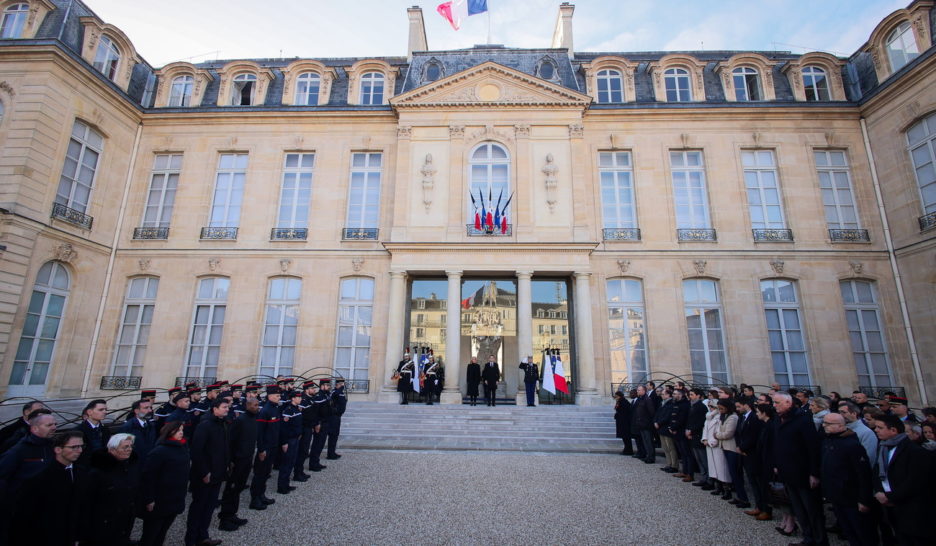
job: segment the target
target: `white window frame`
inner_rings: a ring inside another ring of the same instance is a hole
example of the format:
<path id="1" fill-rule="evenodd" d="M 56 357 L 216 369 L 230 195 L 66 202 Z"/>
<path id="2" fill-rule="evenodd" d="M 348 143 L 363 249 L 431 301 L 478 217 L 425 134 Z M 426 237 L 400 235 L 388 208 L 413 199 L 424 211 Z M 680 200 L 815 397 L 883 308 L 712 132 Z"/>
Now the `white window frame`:
<path id="1" fill-rule="evenodd" d="M 670 159 L 671 175 L 674 198 L 674 206 L 676 213 L 677 229 L 711 229 L 711 221 L 707 191 L 704 155 L 701 150 L 669 150 Z M 688 217 L 681 217 L 680 212 L 681 206 L 688 213 Z M 702 187 L 693 187 L 697 182 Z M 697 155 L 697 161 L 690 159 Z M 678 156 L 680 165 L 675 161 Z"/>
<path id="2" fill-rule="evenodd" d="M 99 39 L 99 41 L 93 66 L 96 69 L 109 79 L 112 80 L 116 77 L 121 58 L 120 50 L 114 40 L 103 34 Z"/>
<path id="3" fill-rule="evenodd" d="M 596 76 L 597 94 L 597 102 L 601 104 L 607 104 L 620 103 L 624 102 L 623 76 L 620 71 L 613 69 L 603 69 L 598 71 Z M 617 88 L 611 85 L 616 82 Z"/>
<path id="4" fill-rule="evenodd" d="M 258 79 L 256 74 L 251 73 L 241 73 L 234 76 L 232 80 L 231 91 L 231 106 L 251 106 L 255 105 Z M 246 104 L 243 103 L 244 95 L 244 88 L 249 85 L 249 102 Z"/>
<path id="5" fill-rule="evenodd" d="M 607 229 L 612 228 L 638 228 L 637 210 L 632 155 L 630 151 L 599 151 L 599 173 L 600 195 L 602 210 L 603 227 Z M 606 195 L 606 190 L 611 191 L 610 195 Z M 606 197 L 614 199 L 609 201 Z"/>
<path id="6" fill-rule="evenodd" d="M 774 150 L 758 149 L 741 151 L 745 184 L 747 196 L 750 221 L 753 229 L 786 229 L 786 225 L 782 195 Z M 771 216 L 772 211 L 775 215 L 772 220 Z M 760 220 L 755 219 L 759 213 Z"/>
<path id="7" fill-rule="evenodd" d="M 504 205 L 510 197 L 511 190 L 512 164 L 510 152 L 507 147 L 497 142 L 486 141 L 477 145 L 470 151 L 468 168 L 469 190 L 474 197 L 479 198 L 479 189 L 481 193 L 480 198 L 484 199 L 489 211 L 493 214 L 493 208 L 497 206 L 498 197 L 502 194 L 501 204 Z M 468 224 L 474 223 L 475 209 L 469 198 L 466 203 Z M 503 151 L 503 157 L 495 157 L 495 148 Z M 504 213 L 510 223 L 510 209 L 506 209 Z M 478 202 L 478 211 L 482 205 Z M 483 225 L 486 219 L 481 218 Z M 483 158 L 478 154 L 484 153 Z"/>
<path id="8" fill-rule="evenodd" d="M 102 135 L 85 123 L 79 120 L 75 120 L 66 154 L 55 202 L 86 214 L 88 210 L 93 192 L 94 184 L 103 151 L 104 140 Z M 86 198 L 83 203 L 79 192 L 82 188 L 86 188 Z M 85 164 L 93 158 L 93 165 Z M 86 174 L 90 170 L 90 177 Z"/>
<path id="9" fill-rule="evenodd" d="M 698 370 L 692 367 L 691 372 L 694 376 L 704 373 L 704 377 L 695 377 L 695 382 L 708 383 L 712 378 L 727 383 L 731 383 L 731 369 L 728 352 L 728 347 L 725 341 L 725 331 L 719 283 L 713 279 L 699 278 L 692 278 L 683 280 L 683 297 L 691 365 L 693 352 L 701 352 L 704 359 L 705 370 Z M 714 288 L 715 300 L 696 299 L 692 301 L 689 297 L 689 283 L 695 283 L 694 290 L 696 294 L 701 293 L 702 283 L 711 283 Z M 713 356 L 720 349 L 711 347 L 709 334 L 717 330 L 717 339 L 721 345 L 725 370 L 717 370 L 713 369 Z M 717 312 L 718 328 L 710 328 L 705 319 L 707 313 Z M 693 330 L 698 330 L 702 333 L 698 338 L 702 341 L 702 347 L 693 348 Z M 689 319 L 693 315 L 699 317 L 699 328 L 691 328 Z M 723 375 L 719 378 L 716 374 Z"/>
<path id="10" fill-rule="evenodd" d="M 224 153 L 219 156 L 218 167 L 208 227 L 239 227 L 239 222 L 246 179 L 246 174 L 249 162 L 249 156 L 245 153 Z M 223 167 L 226 158 L 231 157 L 232 166 Z M 243 166 L 237 166 L 241 159 L 243 159 Z"/>
<path id="11" fill-rule="evenodd" d="M 891 68 L 894 73 L 920 55 L 915 39 L 915 35 L 909 22 L 904 21 L 888 35 L 884 45 Z"/>
<path id="12" fill-rule="evenodd" d="M 608 327 L 610 343 L 610 353 L 613 381 L 620 382 L 615 379 L 623 371 L 626 376 L 626 381 L 632 382 L 641 380 L 650 374 L 650 364 L 648 344 L 646 308 L 644 301 L 643 284 L 639 278 L 616 278 L 607 280 Z M 638 352 L 642 355 L 644 367 L 640 369 L 635 368 L 634 358 Z M 620 315 L 618 319 L 622 322 L 624 328 L 613 328 L 610 321 L 615 320 L 616 312 Z M 640 326 L 636 327 L 631 323 L 639 319 L 632 318 L 632 314 L 639 315 Z M 613 297 L 614 292 L 622 295 L 619 299 Z M 562 325 L 562 333 L 566 335 L 566 326 Z M 625 368 L 621 370 L 619 364 L 622 360 Z M 629 297 L 629 294 L 638 294 L 638 298 Z M 634 340 L 639 338 L 639 343 L 635 345 Z M 613 283 L 618 285 L 618 288 L 612 288 Z"/>
<path id="13" fill-rule="evenodd" d="M 220 360 L 226 314 L 227 298 L 230 288 L 230 279 L 226 277 L 205 277 L 198 280 L 196 284 L 196 296 L 191 320 L 186 353 L 183 366 L 182 377 L 217 377 Z M 206 370 L 210 369 L 208 358 L 212 350 L 216 351 L 217 359 L 213 366 L 214 370 L 213 375 L 206 375 Z M 200 309 L 204 309 L 207 314 L 205 322 L 197 322 Z M 202 295 L 204 283 L 210 283 L 207 290 L 211 293 L 206 297 Z M 201 327 L 205 335 L 200 339 L 196 339 Z M 219 312 L 223 317 L 219 323 L 214 322 Z M 216 342 L 212 344 L 212 337 L 217 331 Z"/>
<path id="14" fill-rule="evenodd" d="M 29 387 L 42 387 L 47 383 L 54 359 L 58 336 L 61 331 L 67 307 L 71 284 L 70 274 L 65 266 L 55 260 L 43 264 L 37 275 L 28 305 L 23 327 L 14 358 L 14 364 L 11 370 L 9 385 Z M 60 315 L 49 315 L 49 304 L 52 297 L 63 297 Z M 46 364 L 43 382 L 34 382 L 32 378 L 37 364 Z M 47 360 L 37 361 L 39 349 L 44 344 L 51 344 Z M 33 306 L 33 301 L 39 293 L 43 297 L 37 313 Z M 52 319 L 58 321 L 54 331 L 49 336 L 48 325 Z M 18 372 L 17 368 L 22 365 L 22 381 L 14 382 L 14 377 Z M 34 329 L 28 325 L 35 322 Z M 64 279 L 64 283 L 56 282 Z M 49 279 L 44 282 L 43 277 Z M 30 317 L 35 316 L 35 320 Z"/>
<path id="15" fill-rule="evenodd" d="M 894 385 L 894 377 L 887 347 L 887 342 L 881 316 L 876 283 L 861 279 L 840 281 L 840 289 L 842 294 L 846 320 L 859 386 L 882 387 Z M 883 358 L 888 383 L 884 385 L 878 381 L 878 377 L 886 374 L 874 372 L 873 358 L 876 354 Z M 867 284 L 872 301 L 859 301 L 858 283 Z M 872 332 L 876 332 L 880 338 L 880 350 L 872 350 L 869 341 L 872 337 Z M 868 323 L 871 316 L 878 326 L 878 330 L 870 330 Z M 853 324 L 849 324 L 849 317 L 854 318 Z"/>
<path id="16" fill-rule="evenodd" d="M 147 201 L 144 208 L 143 219 L 141 223 L 141 227 L 159 227 L 168 228 L 171 223 L 171 217 L 174 206 L 174 202 L 178 187 L 178 180 L 181 172 L 182 154 L 155 154 L 153 168 L 147 193 Z M 154 211 L 151 216 L 150 211 Z"/>
<path id="17" fill-rule="evenodd" d="M 908 150 L 914 169 L 918 192 L 920 197 L 921 209 L 924 215 L 936 212 L 936 114 L 932 114 L 911 126 L 907 133 Z M 927 181 L 921 179 L 921 172 L 928 172 L 931 180 Z M 929 200 L 927 194 L 932 194 Z M 914 135 L 919 131 L 919 136 Z"/>
<path id="18" fill-rule="evenodd" d="M 301 74 L 296 78 L 295 101 L 295 105 L 312 106 L 318 105 L 321 88 L 321 76 L 315 72 L 306 72 Z"/>
<path id="19" fill-rule="evenodd" d="M 819 185 L 828 229 L 861 229 L 861 223 L 855 199 L 854 190 L 851 179 L 847 153 L 843 150 L 823 150 L 815 149 L 814 154 L 819 181 Z M 849 209 L 853 210 L 854 221 L 849 221 L 846 214 Z M 830 214 L 834 210 L 835 221 L 831 221 Z M 843 181 L 848 185 L 844 188 L 839 187 Z M 834 159 L 841 157 L 843 165 Z M 842 191 L 847 189 L 847 194 Z"/>
<path id="20" fill-rule="evenodd" d="M 768 337 L 768 348 L 770 352 L 774 379 L 782 385 L 812 385 L 812 379 L 810 362 L 806 340 L 805 329 L 800 311 L 798 289 L 794 281 L 787 279 L 763 279 L 760 284 Z M 786 283 L 790 288 L 792 300 L 782 301 L 780 285 L 777 283 Z M 794 371 L 794 359 L 796 354 L 801 354 L 805 372 Z M 805 380 L 796 380 L 796 376 L 805 376 Z M 770 320 L 771 313 L 776 317 L 776 321 Z M 778 368 L 778 364 L 782 364 L 782 370 Z M 796 337 L 800 337 L 797 345 Z M 772 321 L 776 327 L 771 327 Z"/>
<path id="21" fill-rule="evenodd" d="M 362 105 L 382 105 L 386 88 L 386 79 L 383 73 L 375 71 L 370 71 L 361 75 L 360 82 L 360 99 L 359 103 Z"/>
<path id="22" fill-rule="evenodd" d="M 689 102 L 693 101 L 693 94 L 691 82 L 691 75 L 688 69 L 680 67 L 671 67 L 664 70 L 664 90 L 667 102 Z M 672 82 L 672 89 L 670 89 L 670 82 Z"/>
<path id="23" fill-rule="evenodd" d="M 187 107 L 191 106 L 192 97 L 194 85 L 194 77 L 191 75 L 181 75 L 174 78 L 171 83 L 168 107 Z"/>
<path id="24" fill-rule="evenodd" d="M 308 218 L 311 205 L 314 170 L 315 152 L 290 152 L 285 155 L 283 173 L 278 210 L 277 228 L 308 228 Z M 291 167 L 291 158 L 295 158 L 295 165 Z"/>
<path id="25" fill-rule="evenodd" d="M 368 378 L 371 349 L 373 338 L 373 311 L 375 280 L 369 277 L 346 277 L 339 280 L 339 298 L 333 367 L 343 377 L 353 380 L 362 380 Z M 345 284 L 350 282 L 355 284 L 351 297 L 345 298 Z M 342 330 L 351 335 L 349 344 L 341 344 Z M 348 351 L 349 356 L 346 362 L 342 362 L 341 351 Z M 366 344 L 360 341 L 358 336 L 364 334 L 367 338 Z M 367 363 L 363 366 L 357 365 L 360 360 Z"/>
<path id="26" fill-rule="evenodd" d="M 143 376 L 144 363 L 156 300 L 158 293 L 159 278 L 151 276 L 129 278 L 127 285 L 111 366 L 110 375 L 121 377 Z M 129 320 L 131 311 L 135 313 L 133 318 Z M 118 373 L 118 368 L 124 368 L 123 373 Z"/>
<path id="27" fill-rule="evenodd" d="M 371 229 L 379 227 L 380 199 L 382 178 L 383 156 L 382 152 L 353 152 L 352 157 L 349 185 L 348 204 L 346 214 L 345 229 Z"/>
<path id="28" fill-rule="evenodd" d="M 831 100 L 831 95 L 829 77 L 825 70 L 819 67 L 810 65 L 802 68 L 802 79 L 806 101 L 811 102 L 823 102 Z"/>
<path id="29" fill-rule="evenodd" d="M 267 295 L 265 309 L 264 327 L 261 335 L 258 374 L 263 376 L 276 377 L 280 375 L 289 376 L 293 375 L 295 370 L 302 282 L 301 278 L 280 276 L 269 279 L 267 286 Z"/>
<path id="30" fill-rule="evenodd" d="M 732 78 L 736 101 L 743 102 L 747 102 L 762 101 L 764 96 L 760 75 L 758 70 L 749 66 L 736 67 L 732 71 Z"/>
<path id="31" fill-rule="evenodd" d="M 4 9 L 3 14 L 2 22 L 0 22 L 0 38 L 5 39 L 22 39 L 29 13 L 29 5 L 26 3 L 19 3 L 11 5 Z"/>

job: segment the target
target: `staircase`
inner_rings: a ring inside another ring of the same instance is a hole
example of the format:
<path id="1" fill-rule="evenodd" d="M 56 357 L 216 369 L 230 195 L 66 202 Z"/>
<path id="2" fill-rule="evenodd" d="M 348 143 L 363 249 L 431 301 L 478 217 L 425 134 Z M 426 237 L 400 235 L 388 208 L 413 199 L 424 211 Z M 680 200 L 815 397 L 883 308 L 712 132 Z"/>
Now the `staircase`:
<path id="1" fill-rule="evenodd" d="M 558 406 L 515 406 L 416 405 L 394 405 L 371 402 L 351 402 L 343 418 L 339 443 L 340 449 L 515 451 L 571 453 L 619 453 L 623 448 L 622 440 L 615 438 L 614 409 L 598 407 Z"/>

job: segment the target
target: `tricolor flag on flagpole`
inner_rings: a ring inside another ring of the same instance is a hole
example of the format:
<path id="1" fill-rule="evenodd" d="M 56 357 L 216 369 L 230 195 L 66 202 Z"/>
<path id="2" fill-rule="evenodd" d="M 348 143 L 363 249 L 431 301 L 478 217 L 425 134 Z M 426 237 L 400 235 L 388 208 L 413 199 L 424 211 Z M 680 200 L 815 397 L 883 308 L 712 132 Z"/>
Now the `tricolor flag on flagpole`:
<path id="1" fill-rule="evenodd" d="M 437 12 L 445 18 L 452 26 L 455 30 L 459 30 L 463 20 L 469 16 L 487 12 L 487 0 L 451 0 L 437 5 Z"/>
<path id="2" fill-rule="evenodd" d="M 554 377 L 554 371 L 548 350 L 544 350 L 543 355 L 542 368 L 542 388 L 552 394 L 556 394 L 556 389 Z"/>
<path id="3" fill-rule="evenodd" d="M 554 365 L 553 370 L 554 376 L 555 388 L 560 391 L 567 394 L 569 393 L 568 388 L 564 374 L 563 364 L 562 363 L 560 354 L 557 348 L 554 355 Z"/>

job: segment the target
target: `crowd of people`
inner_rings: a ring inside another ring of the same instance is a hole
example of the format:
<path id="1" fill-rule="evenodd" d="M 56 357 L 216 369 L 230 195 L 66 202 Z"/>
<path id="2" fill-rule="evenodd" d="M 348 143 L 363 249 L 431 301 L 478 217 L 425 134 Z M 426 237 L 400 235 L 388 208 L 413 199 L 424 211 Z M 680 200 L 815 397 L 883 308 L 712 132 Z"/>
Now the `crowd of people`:
<path id="1" fill-rule="evenodd" d="M 801 544 L 828 544 L 828 532 L 835 531 L 854 546 L 885 544 L 913 545 L 934 544 L 936 534 L 929 519 L 936 504 L 936 407 L 924 408 L 920 418 L 908 409 L 907 399 L 890 392 L 875 403 L 858 390 L 847 400 L 835 392 L 819 396 L 803 388 L 783 390 L 777 383 L 766 393 L 757 394 L 751 386 L 742 385 L 740 391 L 728 387 L 705 390 L 687 387 L 682 382 L 657 388 L 652 381 L 626 392 L 616 392 L 615 417 L 618 437 L 624 441 L 622 453 L 654 465 L 657 445 L 662 448 L 665 465 L 659 469 L 730 503 L 757 521 L 773 521 L 780 516 L 776 531 L 785 536 L 799 535 Z"/>
<path id="2" fill-rule="evenodd" d="M 144 390 L 122 423 L 105 423 L 109 411 L 105 400 L 93 400 L 84 407 L 79 425 L 60 431 L 52 411 L 37 400 L 24 405 L 22 417 L 0 431 L 0 544 L 79 545 L 120 546 L 130 544 L 136 518 L 142 519 L 142 534 L 136 543 L 143 546 L 162 545 L 175 519 L 187 509 L 184 545 L 220 545 L 208 532 L 219 504 L 217 529 L 232 532 L 249 521 L 239 515 L 242 492 L 250 488 L 250 510 L 265 510 L 276 502 L 267 495 L 267 482 L 277 469 L 276 492 L 285 496 L 297 488 L 292 483 L 309 481 L 311 474 L 327 468 L 320 462 L 323 449 L 330 460 L 341 458 L 336 451 L 341 421 L 347 402 L 343 379 L 324 379 L 304 382 L 296 389 L 293 380 L 279 377 L 276 384 L 243 386 L 223 381 L 201 389 L 193 384 L 169 389 L 169 400 L 154 412 L 156 390 Z"/>

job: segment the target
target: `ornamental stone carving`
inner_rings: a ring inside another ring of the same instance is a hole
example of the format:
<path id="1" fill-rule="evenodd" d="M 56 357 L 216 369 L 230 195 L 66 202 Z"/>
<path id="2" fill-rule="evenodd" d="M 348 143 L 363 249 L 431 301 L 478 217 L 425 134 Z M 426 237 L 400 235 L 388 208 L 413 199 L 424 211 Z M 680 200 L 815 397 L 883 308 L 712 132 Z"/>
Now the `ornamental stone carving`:
<path id="1" fill-rule="evenodd" d="M 142 258 L 138 260 L 138 264 L 140 271 L 146 271 L 150 270 L 151 260 L 146 258 Z"/>
<path id="2" fill-rule="evenodd" d="M 221 261 L 221 259 L 217 258 L 210 258 L 208 261 L 208 266 L 209 270 L 213 272 L 217 270 L 219 268 Z"/>
<path id="3" fill-rule="evenodd" d="M 628 260 L 620 259 L 622 260 L 617 260 L 617 264 L 621 273 L 622 274 L 626 274 L 628 272 L 631 262 Z"/>
<path id="4" fill-rule="evenodd" d="M 360 272 L 362 268 L 365 261 L 364 257 L 356 257 L 351 260 L 352 264 L 352 268 L 354 272 Z"/>
<path id="5" fill-rule="evenodd" d="M 529 138 L 530 134 L 530 125 L 524 124 L 519 125 L 515 125 L 515 135 L 519 138 Z"/>
<path id="6" fill-rule="evenodd" d="M 397 128 L 397 137 L 403 139 L 407 139 L 411 138 L 412 134 L 412 127 L 406 126 L 401 126 Z"/>
<path id="7" fill-rule="evenodd" d="M 581 124 L 573 124 L 569 126 L 569 136 L 573 138 L 582 138 L 584 135 L 584 126 Z"/>
<path id="8" fill-rule="evenodd" d="M 4 81 L 0 82 L 0 90 L 1 90 L 7 93 L 12 97 L 16 96 L 15 95 L 15 92 L 12 87 L 8 82 Z"/>
<path id="9" fill-rule="evenodd" d="M 770 265 L 776 275 L 782 275 L 784 271 L 784 261 L 778 258 L 771 261 Z"/>
<path id="10" fill-rule="evenodd" d="M 449 132 L 450 138 L 464 138 L 465 134 L 465 125 L 450 125 L 449 128 Z"/>
<path id="11" fill-rule="evenodd" d="M 551 153 L 546 155 L 546 162 L 542 169 L 545 176 L 546 201 L 550 211 L 553 212 L 557 203 L 557 199 L 558 177 L 557 179 L 558 168 L 554 163 L 553 155 Z"/>
<path id="12" fill-rule="evenodd" d="M 71 243 L 61 243 L 54 248 L 53 253 L 54 259 L 65 263 L 69 263 L 75 261 L 79 255 Z"/>
<path id="13" fill-rule="evenodd" d="M 694 260 L 693 265 L 695 270 L 698 275 L 704 275 L 705 273 L 707 262 L 706 260 Z"/>
<path id="14" fill-rule="evenodd" d="M 420 171 L 422 178 L 423 201 L 426 212 L 430 210 L 433 200 L 434 184 L 434 177 L 437 171 L 433 163 L 433 159 L 431 153 L 426 153 L 425 161 Z"/>
<path id="15" fill-rule="evenodd" d="M 289 269 L 292 263 L 292 260 L 283 258 L 279 261 L 281 272 L 286 273 Z"/>
<path id="16" fill-rule="evenodd" d="M 863 268 L 864 266 L 862 262 L 850 261 L 849 264 L 852 270 L 854 276 L 860 276 L 863 272 Z"/>

